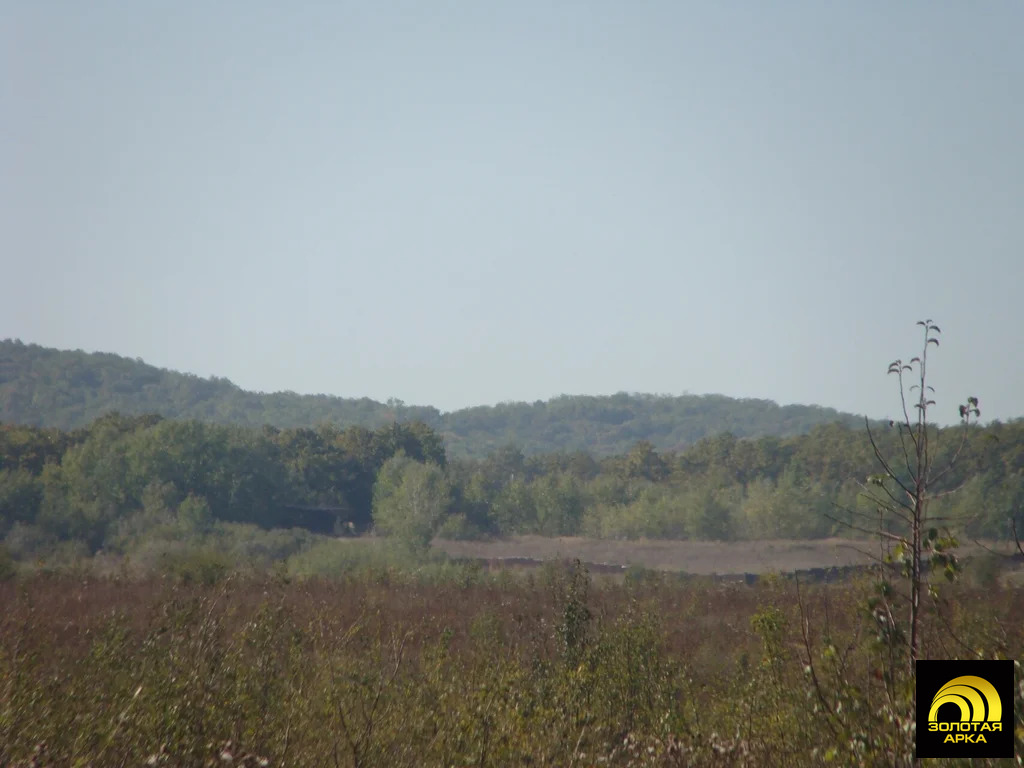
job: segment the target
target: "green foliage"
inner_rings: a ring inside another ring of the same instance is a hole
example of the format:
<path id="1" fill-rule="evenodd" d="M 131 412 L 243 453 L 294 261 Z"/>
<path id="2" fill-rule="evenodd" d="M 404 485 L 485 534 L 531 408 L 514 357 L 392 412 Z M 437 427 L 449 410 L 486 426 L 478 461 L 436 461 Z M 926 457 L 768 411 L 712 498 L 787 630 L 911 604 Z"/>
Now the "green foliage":
<path id="1" fill-rule="evenodd" d="M 564 663 L 570 668 L 576 666 L 587 647 L 589 638 L 588 628 L 593 615 L 586 603 L 590 584 L 589 575 L 585 567 L 580 561 L 575 560 L 564 581 L 564 594 L 558 596 L 558 600 L 564 603 L 562 610 L 562 616 L 556 631 Z"/>
<path id="2" fill-rule="evenodd" d="M 17 566 L 13 558 L 5 545 L 0 542 L 0 582 L 6 581 L 14 577 L 17 571 Z"/>
<path id="3" fill-rule="evenodd" d="M 339 580 L 364 579 L 381 584 L 424 583 L 446 583 L 464 586 L 478 583 L 484 578 L 480 567 L 474 563 L 453 561 L 438 553 L 412 549 L 404 542 L 385 538 L 367 538 L 341 540 L 317 538 L 306 547 L 288 557 L 283 569 L 289 576 L 298 580 L 323 579 Z"/>
<path id="4" fill-rule="evenodd" d="M 0 339 L 0 421 L 74 429 L 83 427 L 109 411 L 138 415 L 155 413 L 179 421 L 195 420 L 252 427 L 303 428 L 322 423 L 378 429 L 397 423 L 420 422 L 445 438 L 451 456 L 483 458 L 502 445 L 515 442 L 528 454 L 585 451 L 601 456 L 626 454 L 640 439 L 660 451 L 681 449 L 709 436 L 728 430 L 738 437 L 785 436 L 804 433 L 819 424 L 840 421 L 853 427 L 858 419 L 827 408 L 793 405 L 781 407 L 767 400 L 738 400 L 718 395 L 672 397 L 621 393 L 606 397 L 562 396 L 546 402 L 516 403 L 477 407 L 441 414 L 436 408 L 314 395 L 301 396 L 290 392 L 267 394 L 246 392 L 224 379 L 203 379 L 157 368 L 117 355 L 62 351 Z M 414 458 L 442 464 L 437 447 L 422 456 L 399 440 L 389 448 L 392 454 L 401 449 Z M 657 463 L 634 468 L 648 479 L 659 479 Z M 39 443 L 34 450 L 38 458 L 49 450 Z"/>
<path id="5" fill-rule="evenodd" d="M 384 535 L 394 537 L 415 549 L 426 550 L 447 513 L 451 499 L 451 489 L 443 470 L 435 464 L 420 463 L 402 453 L 388 460 L 381 468 L 374 488 L 373 503 L 373 515 L 375 530 Z"/>
<path id="6" fill-rule="evenodd" d="M 164 554 L 161 564 L 163 570 L 187 584 L 213 585 L 225 578 L 231 571 L 234 566 L 234 561 L 223 553 L 211 548 L 192 549 L 177 553 L 168 552 Z"/>
<path id="7" fill-rule="evenodd" d="M 27 562 L 32 562 L 51 554 L 58 543 L 56 537 L 49 535 L 38 526 L 20 523 L 15 523 L 8 532 L 4 540 L 4 546 L 9 555 L 18 561 Z"/>
<path id="8" fill-rule="evenodd" d="M 379 429 L 320 427 L 313 429 L 251 429 L 112 414 L 73 434 L 23 428 L 0 428 L 6 465 L 0 467 L 0 534 L 17 561 L 47 560 L 62 541 L 67 552 L 128 554 L 143 550 L 148 563 L 162 551 L 222 533 L 224 524 L 254 525 L 268 530 L 302 528 L 321 535 L 362 533 L 374 525 L 374 487 L 378 492 L 378 527 L 422 548 L 431 537 L 476 538 L 512 534 L 587 535 L 605 538 L 684 538 L 711 539 L 808 538 L 850 533 L 843 525 L 875 510 L 864 506 L 856 479 L 872 474 L 874 456 L 863 451 L 861 432 L 838 426 L 821 427 L 804 436 L 740 441 L 729 435 L 703 440 L 686 451 L 659 453 L 643 442 L 626 455 L 598 460 L 580 452 L 530 457 L 509 445 L 482 461 L 445 460 L 439 435 L 421 424 L 390 424 Z M 943 477 L 931 509 L 937 516 L 961 516 L 969 536 L 1006 539 L 1013 518 L 1024 531 L 1024 421 L 984 427 L 960 455 L 954 471 Z M 883 456 L 901 457 L 898 434 L 885 430 L 875 436 Z M 940 548 L 933 566 L 957 567 Z M 956 444 L 940 438 L 938 460 Z M 940 493 L 963 484 L 961 494 Z"/>
<path id="9" fill-rule="evenodd" d="M 253 525 L 228 523 L 218 526 L 217 544 L 230 558 L 236 566 L 261 572 L 283 567 L 292 557 L 309 550 L 317 543 L 325 539 L 300 528 L 266 530 Z"/>
<path id="10" fill-rule="evenodd" d="M 571 475 L 549 474 L 534 482 L 531 494 L 539 532 L 546 535 L 564 535 L 578 533 L 584 510 L 584 499 L 579 485 Z"/>
<path id="11" fill-rule="evenodd" d="M 26 469 L 21 467 L 13 469 L 0 469 L 0 535 L 5 535 L 13 524 L 32 522 L 37 518 L 42 499 L 42 485 L 39 478 Z"/>
<path id="12" fill-rule="evenodd" d="M 211 530 L 213 522 L 209 505 L 203 497 L 190 494 L 178 505 L 177 515 L 178 524 L 188 533 L 199 534 L 207 533 Z"/>
<path id="13" fill-rule="evenodd" d="M 685 515 L 687 531 L 691 538 L 723 541 L 733 540 L 736 533 L 729 505 L 723 502 L 724 492 L 707 489 L 686 495 Z"/>
<path id="14" fill-rule="evenodd" d="M 44 430 L 0 428 L 5 465 L 0 466 L 0 536 L 7 538 L 9 551 L 20 559 L 37 557 L 65 540 L 83 544 L 88 553 L 103 551 L 124 553 L 138 547 L 148 548 L 147 559 L 170 542 L 186 542 L 207 536 L 224 523 L 250 523 L 266 528 L 302 527 L 325 535 L 370 527 L 372 490 L 379 469 L 398 450 L 430 460 L 445 460 L 439 437 L 422 424 L 391 425 L 372 432 L 358 428 L 339 430 L 327 426 L 316 430 L 248 430 L 198 422 L 177 422 L 148 417 L 129 418 L 114 413 L 71 435 Z M 64 445 L 63 453 L 49 452 L 40 463 L 38 446 Z"/>

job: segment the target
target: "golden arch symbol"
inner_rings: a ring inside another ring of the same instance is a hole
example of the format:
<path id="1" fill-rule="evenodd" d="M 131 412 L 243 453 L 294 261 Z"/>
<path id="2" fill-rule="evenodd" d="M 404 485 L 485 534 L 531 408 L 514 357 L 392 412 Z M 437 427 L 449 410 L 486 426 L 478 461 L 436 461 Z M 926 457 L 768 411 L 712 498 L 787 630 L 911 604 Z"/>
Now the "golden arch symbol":
<path id="1" fill-rule="evenodd" d="M 1002 721 L 1002 707 L 1000 698 L 994 686 L 986 680 L 977 676 L 961 676 L 948 681 L 936 694 L 932 702 L 928 718 L 929 722 L 935 722 L 938 710 L 944 704 L 951 703 L 959 706 L 961 722 Z"/>

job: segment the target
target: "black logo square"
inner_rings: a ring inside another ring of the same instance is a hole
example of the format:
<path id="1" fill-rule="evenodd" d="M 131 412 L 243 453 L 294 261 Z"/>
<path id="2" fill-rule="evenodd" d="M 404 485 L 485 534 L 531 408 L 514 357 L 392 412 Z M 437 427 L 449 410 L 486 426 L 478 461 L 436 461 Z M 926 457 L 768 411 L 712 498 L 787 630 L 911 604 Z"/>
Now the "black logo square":
<path id="1" fill-rule="evenodd" d="M 964 758 L 1012 758 L 1014 754 L 1014 664 L 1012 660 L 981 661 L 930 660 L 916 662 L 916 735 L 915 758 L 949 757 Z"/>

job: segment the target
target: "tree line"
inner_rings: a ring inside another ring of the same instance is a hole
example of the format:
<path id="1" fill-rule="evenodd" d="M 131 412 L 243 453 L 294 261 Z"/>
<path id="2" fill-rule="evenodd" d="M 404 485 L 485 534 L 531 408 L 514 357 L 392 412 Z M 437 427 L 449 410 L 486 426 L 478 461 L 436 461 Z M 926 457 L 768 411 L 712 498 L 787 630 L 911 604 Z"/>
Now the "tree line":
<path id="1" fill-rule="evenodd" d="M 75 431 L 0 424 L 0 535 L 9 550 L 25 553 L 70 540 L 87 552 L 116 551 L 152 531 L 174 529 L 183 536 L 198 535 L 221 523 L 246 523 L 268 529 L 299 528 L 334 535 L 375 530 L 424 546 L 435 536 L 474 538 L 522 534 L 711 539 L 808 538 L 850 534 L 843 517 L 863 505 L 862 484 L 876 468 L 864 431 L 836 424 L 817 427 L 805 436 L 741 439 L 728 433 L 708 438 L 681 452 L 659 452 L 649 441 L 640 441 L 624 454 L 599 458 L 581 450 L 530 456 L 510 444 L 481 459 L 448 458 L 441 434 L 423 422 L 396 422 L 378 427 L 252 428 L 113 413 Z M 980 428 L 943 484 L 959 492 L 935 499 L 940 513 L 963 523 L 969 536 L 1008 537 L 1012 518 L 1024 531 L 1024 419 Z M 876 436 L 882 450 L 895 457 L 900 444 L 892 429 Z M 952 450 L 956 444 L 950 429 L 938 431 L 937 451 Z"/>
<path id="2" fill-rule="evenodd" d="M 467 408 L 445 413 L 428 406 L 411 406 L 394 399 L 384 403 L 367 398 L 248 392 L 224 378 L 204 378 L 156 368 L 140 361 L 109 354 L 62 351 L 10 340 L 0 340 L 0 422 L 74 429 L 85 427 L 112 410 L 128 415 L 161 414 L 164 418 L 258 427 L 268 424 L 284 430 L 321 423 L 377 429 L 391 423 L 421 421 L 443 435 L 451 457 L 482 459 L 511 442 L 529 455 L 584 450 L 601 457 L 627 453 L 638 440 L 649 440 L 659 451 L 680 451 L 709 436 L 728 431 L 738 437 L 785 436 L 805 433 L 817 425 L 839 421 L 856 428 L 859 418 L 832 409 L 805 405 L 780 406 L 768 400 L 731 398 L 720 395 L 658 395 L 621 393 L 609 396 L 560 396 L 547 401 L 507 403 Z"/>

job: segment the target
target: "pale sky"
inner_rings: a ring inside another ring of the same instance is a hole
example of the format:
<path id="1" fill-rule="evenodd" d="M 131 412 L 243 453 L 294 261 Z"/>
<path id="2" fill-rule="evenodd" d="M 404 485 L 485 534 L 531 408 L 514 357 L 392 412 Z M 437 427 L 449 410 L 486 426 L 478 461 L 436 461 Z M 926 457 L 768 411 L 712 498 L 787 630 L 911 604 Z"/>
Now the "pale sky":
<path id="1" fill-rule="evenodd" d="M 1024 416 L 1024 0 L 873 2 L 626 2 L 526 0 L 511 2 L 41 2 L 0 0 L 0 335 L 54 347 L 116 352 L 171 369 L 228 377 L 245 388 L 399 399 L 442 408 L 619 391 L 712 393 L 823 405 L 879 417 L 897 414 L 898 397 L 885 371 L 890 360 L 918 354 L 917 319 L 933 318 L 945 331 L 931 368 L 942 420 L 953 420 L 960 397 L 977 395 L 985 419 Z"/>

